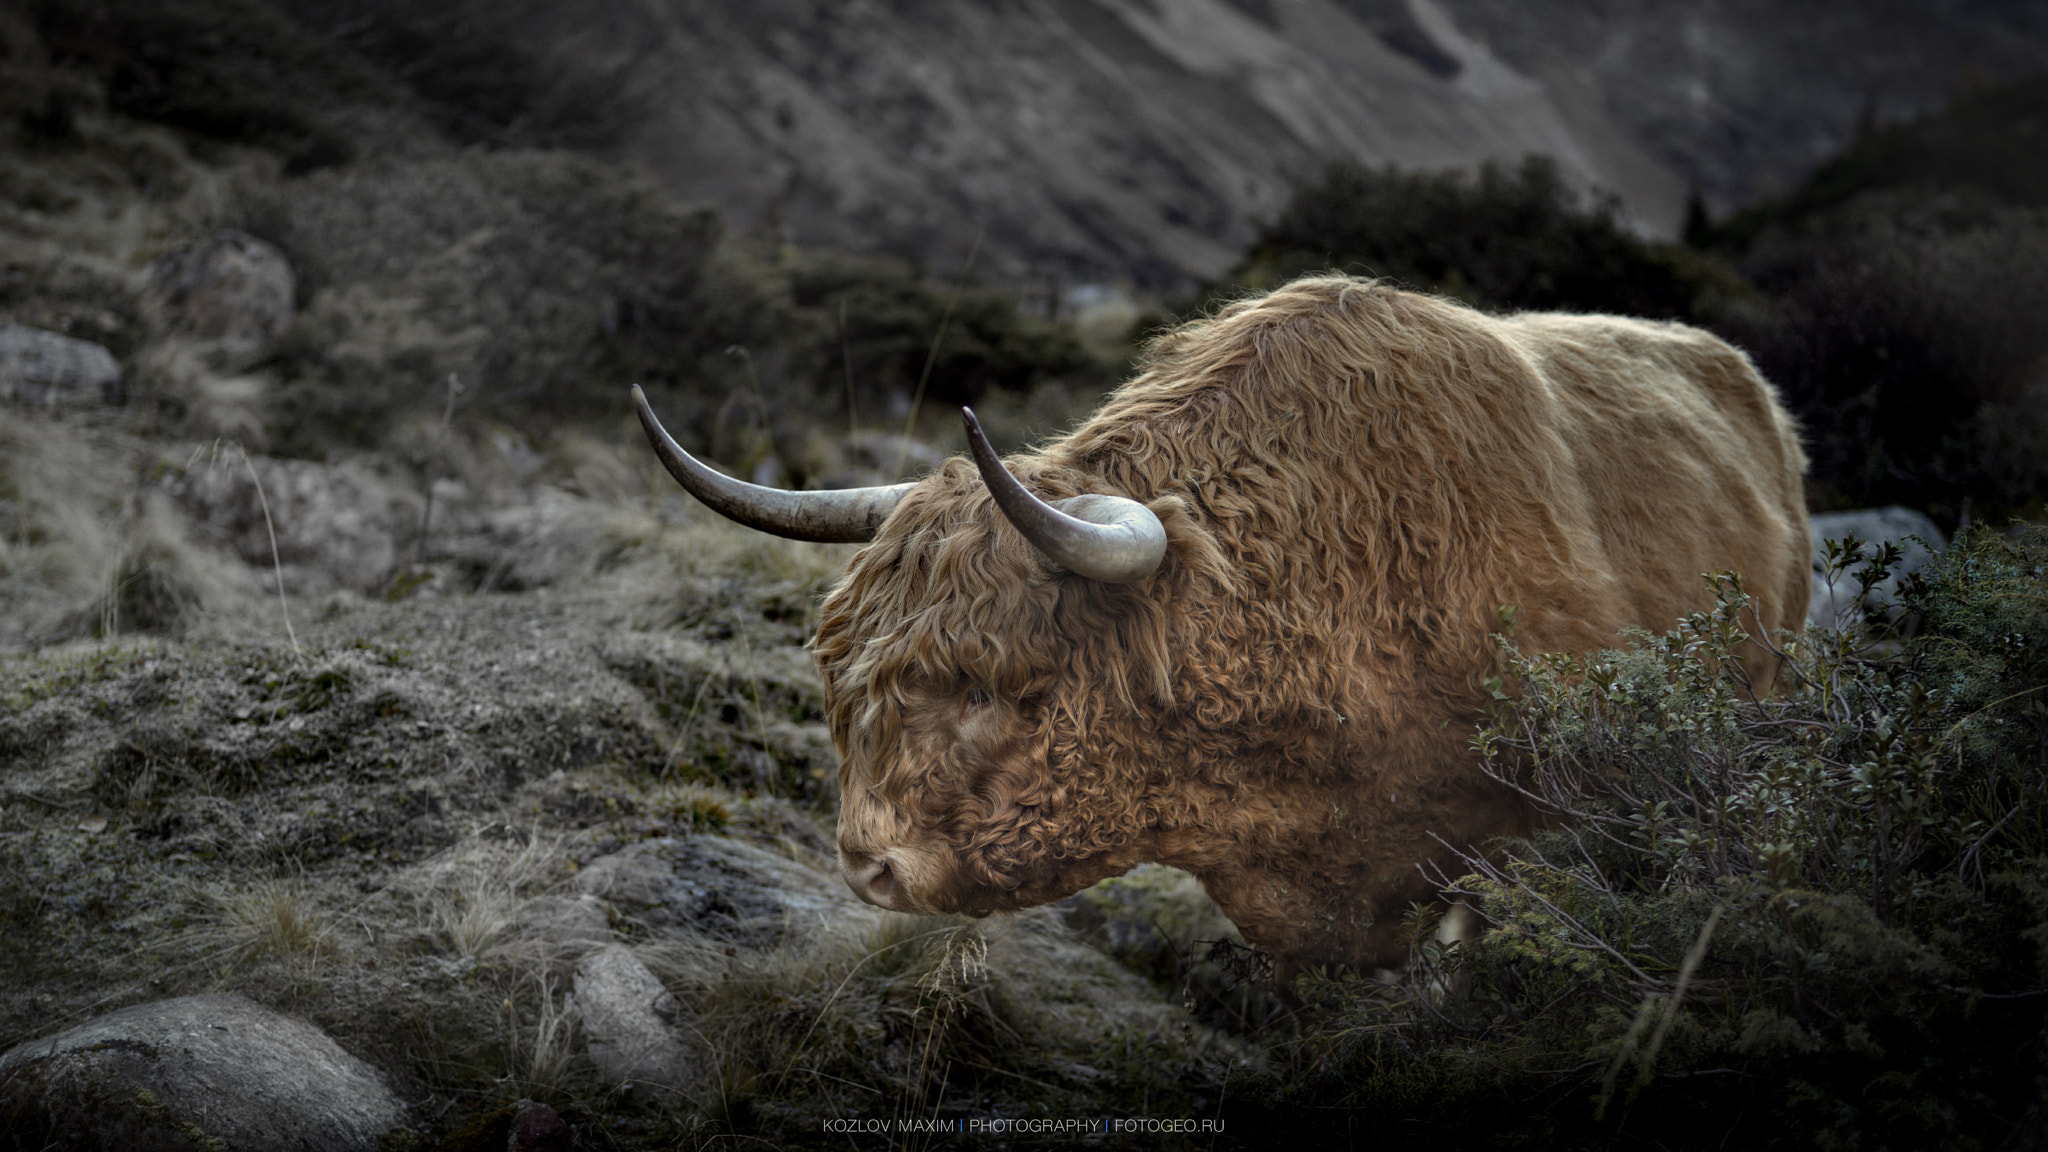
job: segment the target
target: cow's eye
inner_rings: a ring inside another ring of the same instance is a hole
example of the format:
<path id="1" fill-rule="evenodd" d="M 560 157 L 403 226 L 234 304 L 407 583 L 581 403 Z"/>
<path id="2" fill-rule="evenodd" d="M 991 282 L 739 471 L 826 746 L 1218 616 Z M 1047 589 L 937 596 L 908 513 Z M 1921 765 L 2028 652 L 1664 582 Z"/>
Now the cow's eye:
<path id="1" fill-rule="evenodd" d="M 992 693 L 987 688 L 976 688 L 969 691 L 966 696 L 963 712 L 973 712 L 991 703 L 993 699 Z"/>

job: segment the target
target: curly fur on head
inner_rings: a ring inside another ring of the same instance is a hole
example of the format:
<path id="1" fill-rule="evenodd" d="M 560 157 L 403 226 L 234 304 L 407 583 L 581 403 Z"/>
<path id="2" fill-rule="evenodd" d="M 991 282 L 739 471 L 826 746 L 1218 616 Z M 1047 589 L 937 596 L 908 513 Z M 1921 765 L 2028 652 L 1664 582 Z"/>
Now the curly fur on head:
<path id="1" fill-rule="evenodd" d="M 1416 866 L 1448 859 L 1438 838 L 1463 847 L 1531 829 L 1535 815 L 1479 772 L 1468 747 L 1500 605 L 1515 605 L 1523 645 L 1576 651 L 1612 644 L 1629 625 L 1660 629 L 1707 602 L 1701 572 L 1742 571 L 1767 631 L 1802 620 L 1808 583 L 1802 456 L 1791 421 L 1743 355 L 1709 335 L 1678 325 L 1584 316 L 1489 317 L 1447 301 L 1335 275 L 1304 280 L 1168 332 L 1150 345 L 1143 370 L 1076 433 L 1008 461 L 1024 484 L 1048 500 L 1093 491 L 1144 501 L 1166 524 L 1170 551 L 1156 573 L 1131 585 L 1107 585 L 1053 569 L 1000 515 L 971 464 L 954 459 L 909 493 L 827 599 L 815 645 L 842 767 L 841 848 L 849 863 L 883 861 L 900 907 L 983 912 L 1051 900 L 1149 859 L 1193 870 L 1250 940 L 1291 960 L 1385 964 L 1399 957 L 1386 916 L 1434 892 Z M 1758 652 L 1751 674 L 1767 689 L 1774 669 Z"/>

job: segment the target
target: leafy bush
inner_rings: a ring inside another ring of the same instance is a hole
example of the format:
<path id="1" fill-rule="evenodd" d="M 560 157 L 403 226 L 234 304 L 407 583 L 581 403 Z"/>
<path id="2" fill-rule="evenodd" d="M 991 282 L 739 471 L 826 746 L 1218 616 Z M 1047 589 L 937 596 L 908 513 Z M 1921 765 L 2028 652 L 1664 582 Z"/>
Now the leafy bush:
<path id="1" fill-rule="evenodd" d="M 1768 231 L 1745 257 L 1746 269 L 1777 305 L 1723 329 L 1750 350 L 1807 425 L 1819 500 L 1838 507 L 1906 502 L 1932 511 L 1941 519 L 2022 514 L 2040 509 L 2048 489 L 2048 333 L 2038 321 L 2048 307 L 2048 210 L 1999 206 L 1963 195 L 1866 195 L 1810 229 Z"/>
<path id="2" fill-rule="evenodd" d="M 898 262 L 830 253 L 760 252 L 747 240 L 725 235 L 713 213 L 679 204 L 648 177 L 554 151 L 502 151 L 359 163 L 301 180 L 258 223 L 299 266 L 309 303 L 272 367 L 286 379 L 277 397 L 287 449 L 307 455 L 389 443 L 396 429 L 449 411 L 449 377 L 460 383 L 452 414 L 464 423 L 560 426 L 626 416 L 626 384 L 642 383 L 683 443 L 728 465 L 750 466 L 774 452 L 799 486 L 809 480 L 807 438 L 820 428 L 901 427 L 913 399 L 972 403 L 990 391 L 1021 392 L 1054 378 L 1106 384 L 1107 370 L 1084 354 L 1070 328 L 1026 313 L 1002 290 L 939 283 Z"/>
<path id="3" fill-rule="evenodd" d="M 217 139 L 271 148 L 285 156 L 290 174 L 344 162 L 354 151 L 335 113 L 344 107 L 390 107 L 396 92 L 353 58 L 304 30 L 260 0 L 32 0 L 26 6 L 56 62 L 99 78 L 114 109 L 141 120 L 171 125 Z"/>
<path id="4" fill-rule="evenodd" d="M 1393 279 L 1413 288 L 1455 296 L 1479 307 L 1503 310 L 1599 311 L 1668 319 L 1700 317 L 1745 291 L 1739 280 L 1717 263 L 1682 246 L 1644 241 L 1617 220 L 1618 201 L 1605 197 L 1585 206 L 1548 158 L 1532 156 L 1512 170 L 1488 163 L 1473 177 L 1461 171 L 1411 172 L 1335 163 L 1315 182 L 1299 188 L 1280 216 L 1263 228 L 1231 280 L 1246 288 L 1267 289 L 1309 272 L 1330 268 Z"/>
<path id="5" fill-rule="evenodd" d="M 2048 76 L 1965 95 L 1944 111 L 1911 123 L 1870 129 L 1783 199 L 1755 206 L 1707 233 L 1707 241 L 1728 254 L 1774 302 L 1770 309 L 1729 316 L 1716 327 L 1752 352 L 1766 375 L 1778 383 L 1810 432 L 1818 500 L 1832 506 L 1910 503 L 1949 521 L 2039 514 L 2048 493 L 2048 332 L 2038 320 L 2048 312 L 2048 169 L 2037 136 L 2048 107 Z"/>
<path id="6" fill-rule="evenodd" d="M 2048 152 L 2039 147 L 2040 117 L 2048 105 L 2048 73 L 2015 82 L 1961 92 L 1950 106 L 1933 115 L 1905 123 L 1868 126 L 1844 151 L 1821 166 L 1789 195 L 1745 210 L 1705 234 L 1710 243 L 1733 250 L 1748 246 L 1768 229 L 1818 220 L 1870 193 L 1905 190 L 1922 194 L 1967 193 L 1972 198 L 2012 207 L 2048 207 Z"/>
<path id="7" fill-rule="evenodd" d="M 2001 1146 L 2030 1115 L 2043 1072 L 2038 1042 L 2048 1005 L 2048 796 L 2043 777 L 2048 681 L 2048 531 L 2030 526 L 2007 538 L 1979 528 L 1966 533 L 1909 598 L 1922 632 L 1901 647 L 1894 633 L 1784 637 L 1785 682 L 1778 696 L 1754 701 L 1741 679 L 1747 600 L 1733 578 L 1717 579 L 1718 605 L 1632 650 L 1582 658 L 1512 655 L 1515 684 L 1478 740 L 1492 771 L 1559 817 L 1556 829 L 1471 865 L 1454 886 L 1481 907 L 1493 931 L 1474 944 L 1434 945 L 1416 914 L 1417 970 L 1396 989 L 1330 977 L 1305 986 L 1329 1014 L 1300 1043 L 1294 1072 L 1246 1098 L 1247 1110 L 1326 1129 L 1335 1110 L 1370 1110 L 1378 1131 L 1412 1132 L 1411 1142 L 1521 1147 L 1590 1142 L 1676 1147 L 1980 1148 Z"/>

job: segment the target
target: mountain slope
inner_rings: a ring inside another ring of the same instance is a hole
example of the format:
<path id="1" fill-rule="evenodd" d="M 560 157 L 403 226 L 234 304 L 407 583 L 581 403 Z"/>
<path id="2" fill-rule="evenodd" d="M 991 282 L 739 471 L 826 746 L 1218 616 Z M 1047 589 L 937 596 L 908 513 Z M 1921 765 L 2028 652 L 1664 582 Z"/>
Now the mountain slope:
<path id="1" fill-rule="evenodd" d="M 1675 235 L 1690 187 L 1721 211 L 1795 181 L 1850 136 L 1866 108 L 1890 118 L 1936 106 L 1965 71 L 1998 78 L 2048 66 L 2048 18 L 2019 6 L 1972 0 L 1941 6 L 1823 0 L 1787 14 L 1750 0 L 1691 5 L 1678 20 L 1664 7 L 1593 0 L 993 0 L 989 2 L 772 0 L 736 5 L 707 0 L 403 4 L 396 0 L 288 1 L 305 21 L 346 39 L 442 104 L 449 123 L 493 141 L 537 133 L 648 166 L 681 195 L 719 207 L 733 225 L 805 242 L 889 250 L 940 268 L 956 267 L 979 240 L 977 271 L 1014 284 L 1117 280 L 1166 289 L 1221 272 L 1294 182 L 1337 158 L 1431 169 L 1549 153 L 1573 185 L 1613 190 L 1643 230 Z"/>

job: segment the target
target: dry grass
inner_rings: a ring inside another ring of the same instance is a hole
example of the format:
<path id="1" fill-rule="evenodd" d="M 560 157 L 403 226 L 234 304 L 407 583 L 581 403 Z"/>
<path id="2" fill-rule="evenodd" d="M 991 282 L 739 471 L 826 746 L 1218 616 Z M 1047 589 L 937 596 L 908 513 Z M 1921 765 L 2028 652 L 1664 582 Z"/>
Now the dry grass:
<path id="1" fill-rule="evenodd" d="M 245 889 L 223 891 L 213 896 L 219 907 L 218 938 L 228 956 L 246 959 L 266 956 L 315 959 L 336 951 L 340 942 L 334 917 L 321 909 L 302 878 L 262 880 Z"/>
<path id="2" fill-rule="evenodd" d="M 202 619 L 248 602 L 254 589 L 249 569 L 199 544 L 193 539 L 187 519 L 163 494 L 143 491 L 135 497 L 138 507 L 104 591 L 93 606 L 97 617 L 90 629 L 95 635 L 110 636 L 130 632 L 178 633 Z"/>
<path id="3" fill-rule="evenodd" d="M 317 986 L 324 966 L 350 948 L 332 904 L 302 874 L 200 885 L 174 884 L 182 902 L 198 911 L 197 924 L 154 942 L 149 949 L 157 963 L 150 975 L 151 985 L 160 987 L 166 980 L 191 981 L 200 986 L 236 987 L 264 972 L 278 976 L 300 993 Z"/>
<path id="4" fill-rule="evenodd" d="M 414 896 L 419 917 L 447 953 L 473 964 L 499 957 L 516 947 L 511 933 L 520 910 L 529 900 L 559 885 L 569 875 L 569 862 L 558 841 L 537 833 L 507 832 L 523 844 L 472 837 L 415 868 L 401 884 Z"/>
<path id="5" fill-rule="evenodd" d="M 249 570 L 195 542 L 186 516 L 146 485 L 146 449 L 114 432 L 90 429 L 13 411 L 0 424 L 0 646 L 139 631 L 176 633 L 204 618 L 243 605 L 255 585 Z"/>
<path id="6" fill-rule="evenodd" d="M 576 1021 L 568 1006 L 562 981 L 544 972 L 528 973 L 514 982 L 514 993 L 503 1001 L 506 1032 L 507 1071 L 503 1080 L 509 1095 L 547 1101 L 568 1101 L 579 1088 L 586 1088 L 591 1075 L 575 1047 Z"/>
<path id="7" fill-rule="evenodd" d="M 50 627 L 65 614 L 80 609 L 102 593 L 125 543 L 118 521 L 111 513 L 118 509 L 119 484 L 94 463 L 98 454 L 83 435 L 62 423 L 11 412 L 0 428 L 0 514 L 5 520 L 0 538 L 0 590 L 8 610 L 0 614 L 11 626 L 4 639 L 13 643 Z"/>
<path id="8" fill-rule="evenodd" d="M 273 408 L 274 381 L 261 373 L 236 371 L 216 361 L 217 343 L 169 336 L 152 343 L 136 356 L 128 372 L 144 392 L 144 400 L 166 413 L 158 428 L 200 440 L 225 439 L 260 449 L 269 440 L 269 430 L 276 420 Z"/>

